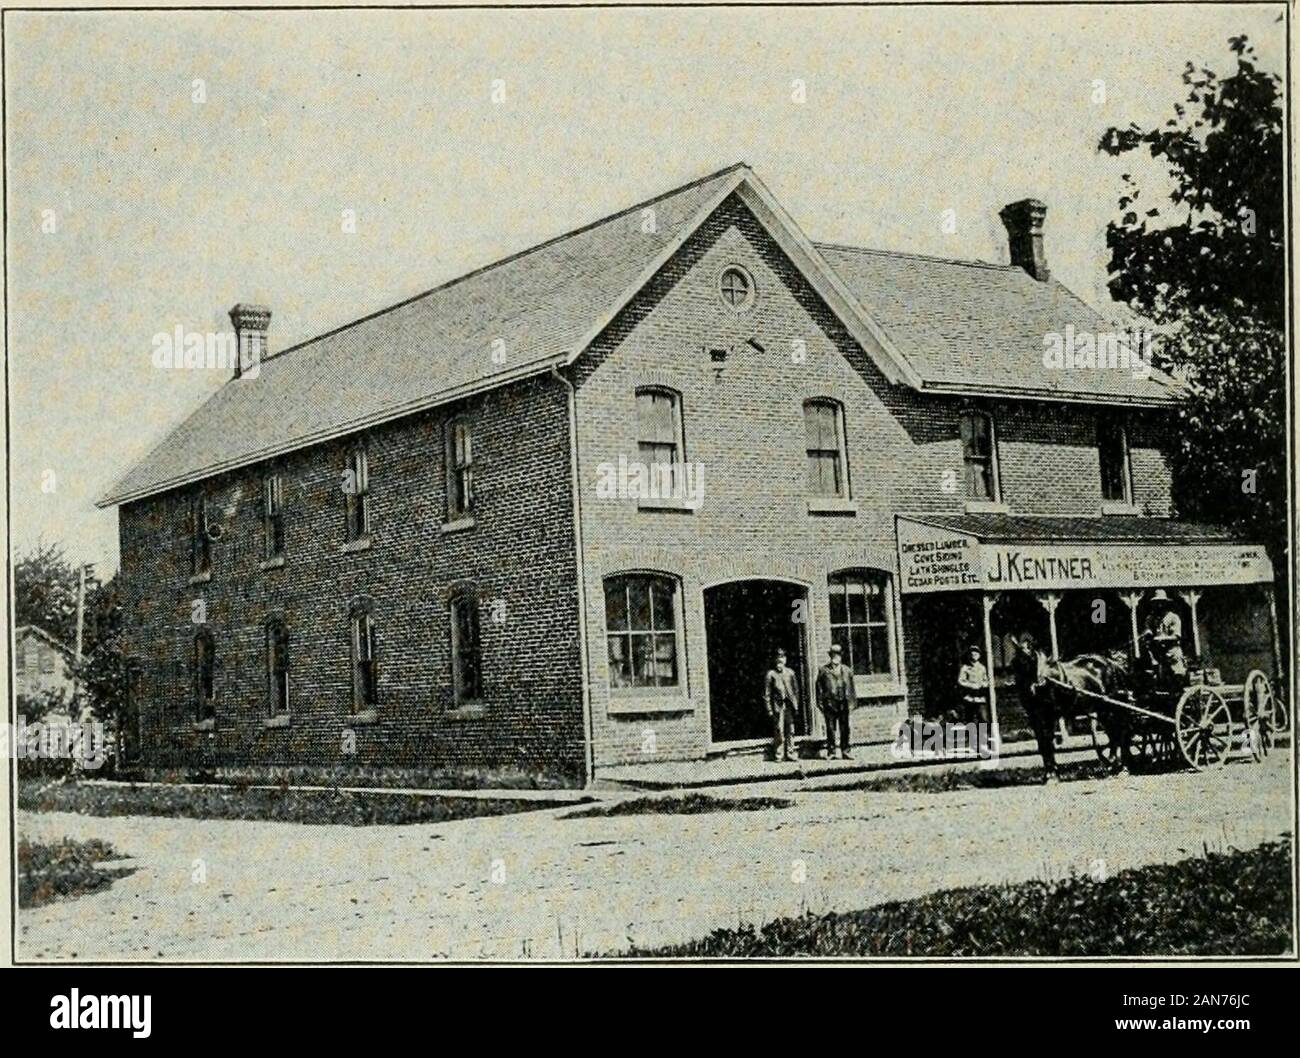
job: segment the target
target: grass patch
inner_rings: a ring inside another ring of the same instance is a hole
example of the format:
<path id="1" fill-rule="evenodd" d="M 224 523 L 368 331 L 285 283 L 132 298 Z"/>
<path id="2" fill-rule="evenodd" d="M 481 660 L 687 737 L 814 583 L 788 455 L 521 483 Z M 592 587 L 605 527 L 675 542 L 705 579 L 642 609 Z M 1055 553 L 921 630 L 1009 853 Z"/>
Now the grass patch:
<path id="1" fill-rule="evenodd" d="M 97 839 L 82 842 L 65 839 L 53 844 L 40 844 L 21 839 L 18 843 L 19 908 L 31 908 L 108 888 L 114 880 L 132 874 L 135 868 L 105 868 L 100 863 L 125 858 L 110 845 Z"/>
<path id="2" fill-rule="evenodd" d="M 685 815 L 724 812 L 756 811 L 787 808 L 794 803 L 789 800 L 775 797 L 719 798 L 700 793 L 693 793 L 683 796 L 645 797 L 610 803 L 569 813 L 560 818 L 567 819 L 645 815 Z"/>
<path id="3" fill-rule="evenodd" d="M 1011 766 L 984 770 L 973 767 L 951 768 L 932 768 L 900 775 L 883 775 L 835 785 L 820 785 L 806 789 L 808 793 L 858 791 L 881 792 L 934 793 L 1043 784 L 1044 770 L 1041 765 L 1030 766 Z M 1057 764 L 1057 775 L 1062 782 L 1109 777 L 1113 773 L 1098 759 L 1086 759 Z"/>
<path id="4" fill-rule="evenodd" d="M 189 787 L 157 785 L 104 786 L 71 782 L 53 784 L 19 783 L 18 808 L 41 812 L 63 811 L 98 816 L 157 816 L 181 818 L 273 821 L 320 825 L 337 824 L 357 826 L 437 823 L 467 818 L 508 814 L 558 807 L 573 802 L 524 799 L 427 796 L 395 792 L 351 792 L 337 789 L 320 791 L 271 788 L 212 786 Z"/>
<path id="5" fill-rule="evenodd" d="M 1172 864 L 1129 869 L 1101 882 L 1077 875 L 1060 881 L 952 889 L 912 900 L 886 903 L 861 911 L 781 918 L 761 927 L 717 930 L 704 939 L 686 944 L 617 954 L 647 957 L 923 956 L 1232 956 L 1285 954 L 1291 951 L 1292 911 L 1291 843 L 1289 839 L 1247 851 L 1211 852 Z"/>

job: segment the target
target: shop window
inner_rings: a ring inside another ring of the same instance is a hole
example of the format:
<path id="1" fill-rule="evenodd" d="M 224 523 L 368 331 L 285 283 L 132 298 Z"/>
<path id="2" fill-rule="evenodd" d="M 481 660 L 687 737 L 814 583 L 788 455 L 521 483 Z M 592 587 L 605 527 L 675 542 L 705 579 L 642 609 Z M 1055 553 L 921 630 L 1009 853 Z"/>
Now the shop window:
<path id="1" fill-rule="evenodd" d="M 890 626 L 891 591 L 889 574 L 878 570 L 862 569 L 845 571 L 831 575 L 828 580 L 832 641 L 841 648 L 843 660 L 856 676 L 888 676 L 894 672 Z"/>
<path id="2" fill-rule="evenodd" d="M 673 578 L 650 574 L 630 574 L 606 578 L 604 582 L 606 611 L 607 655 L 611 685 L 614 690 L 657 688 L 677 688 L 679 681 L 677 631 L 677 583 Z"/>

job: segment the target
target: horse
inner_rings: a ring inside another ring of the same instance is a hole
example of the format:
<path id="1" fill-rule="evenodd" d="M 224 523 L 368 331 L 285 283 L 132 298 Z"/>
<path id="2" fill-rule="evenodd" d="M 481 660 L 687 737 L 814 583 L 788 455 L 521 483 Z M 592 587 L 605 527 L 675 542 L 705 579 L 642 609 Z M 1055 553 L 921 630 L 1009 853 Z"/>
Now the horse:
<path id="1" fill-rule="evenodd" d="M 1121 651 L 1109 655 L 1083 654 L 1068 660 L 1054 660 L 1035 647 L 1032 637 L 1026 635 L 1016 646 L 1012 669 L 1022 705 L 1028 715 L 1044 765 L 1046 783 L 1056 783 L 1055 732 L 1058 721 L 1095 714 L 1112 741 L 1120 750 L 1117 759 L 1122 770 L 1127 769 L 1128 718 L 1124 711 L 1089 695 L 1100 695 L 1110 699 L 1131 697 L 1128 659 Z"/>

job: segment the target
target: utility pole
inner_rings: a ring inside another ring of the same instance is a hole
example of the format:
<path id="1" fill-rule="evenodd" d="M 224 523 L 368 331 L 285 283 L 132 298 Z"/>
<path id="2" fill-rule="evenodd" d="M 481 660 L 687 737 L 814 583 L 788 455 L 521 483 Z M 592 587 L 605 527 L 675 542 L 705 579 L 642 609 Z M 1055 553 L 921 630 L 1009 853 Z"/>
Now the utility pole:
<path id="1" fill-rule="evenodd" d="M 76 658 L 79 663 L 82 659 L 83 647 L 84 614 L 85 594 L 85 584 L 86 566 L 84 562 L 78 569 L 79 574 L 76 610 Z"/>

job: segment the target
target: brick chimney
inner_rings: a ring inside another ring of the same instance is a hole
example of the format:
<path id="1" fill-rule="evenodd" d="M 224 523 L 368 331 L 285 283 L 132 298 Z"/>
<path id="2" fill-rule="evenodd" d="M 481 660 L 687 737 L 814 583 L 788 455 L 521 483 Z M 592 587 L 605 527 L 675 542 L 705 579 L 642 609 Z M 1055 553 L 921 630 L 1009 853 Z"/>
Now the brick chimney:
<path id="1" fill-rule="evenodd" d="M 1050 275 L 1045 255 L 1043 237 L 1043 225 L 1047 207 L 1036 199 L 1028 198 L 1009 204 L 1002 209 L 999 214 L 1008 233 L 1011 263 L 1021 268 L 1033 278 L 1041 282 L 1047 281 Z"/>
<path id="2" fill-rule="evenodd" d="M 233 378 L 239 378 L 246 374 L 251 378 L 256 377 L 260 369 L 260 364 L 267 352 L 266 337 L 272 311 L 266 306 L 238 303 L 228 311 L 235 331 L 238 345 L 238 356 L 235 364 Z"/>

